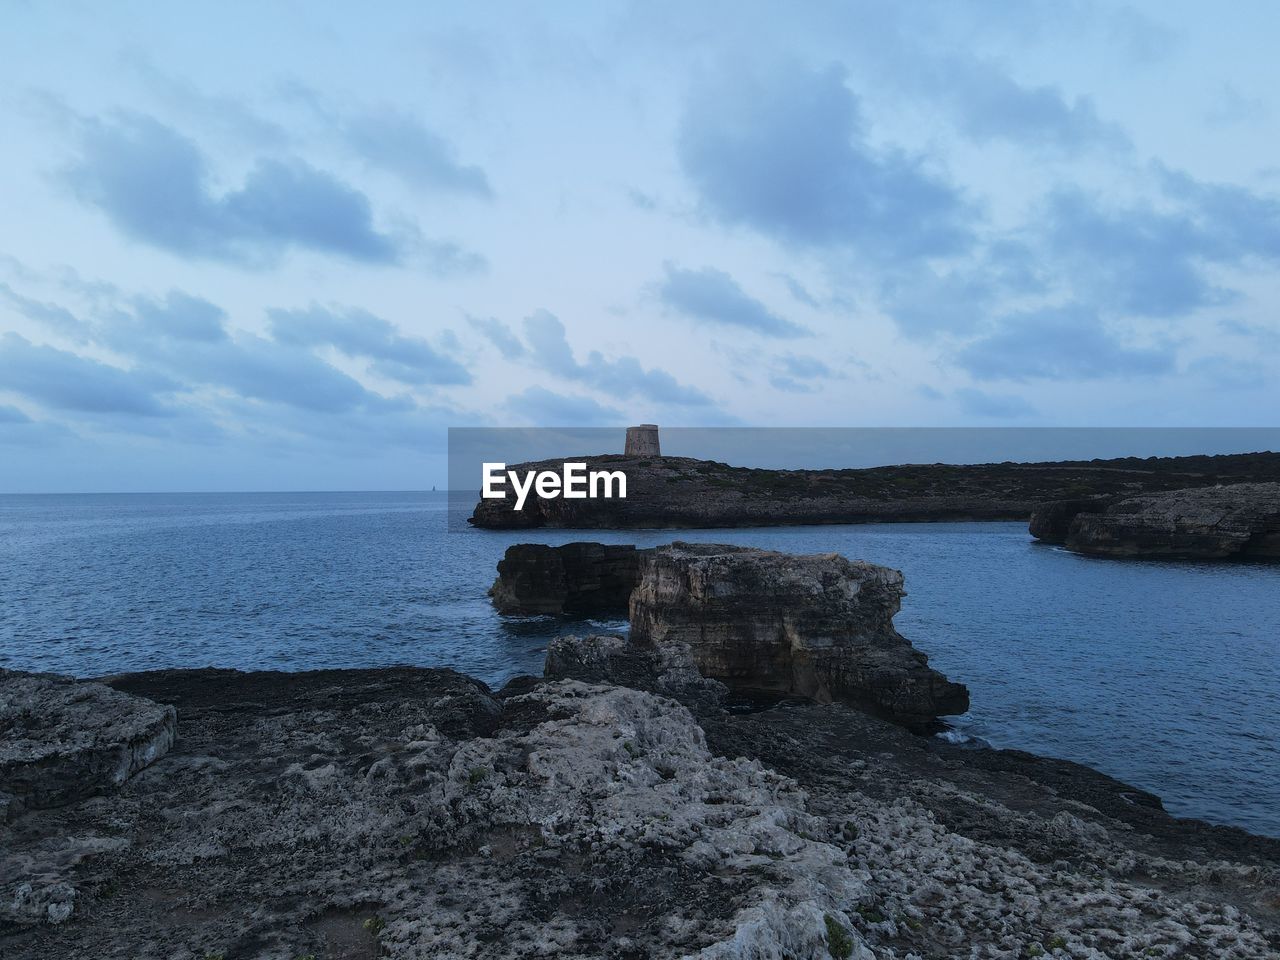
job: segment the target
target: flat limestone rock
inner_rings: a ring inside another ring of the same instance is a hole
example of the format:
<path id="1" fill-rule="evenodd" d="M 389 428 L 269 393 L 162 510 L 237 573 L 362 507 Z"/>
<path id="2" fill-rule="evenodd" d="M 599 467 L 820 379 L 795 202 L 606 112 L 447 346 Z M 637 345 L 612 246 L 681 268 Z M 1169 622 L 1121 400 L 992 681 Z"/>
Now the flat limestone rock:
<path id="1" fill-rule="evenodd" d="M 892 621 L 904 592 L 901 572 L 833 554 L 795 555 L 745 547 L 675 542 L 642 558 L 640 581 L 631 596 L 631 642 L 660 649 L 673 645 L 687 647 L 699 672 L 736 690 L 802 696 L 821 702 L 844 701 L 868 707 L 909 725 L 927 725 L 941 715 L 964 713 L 968 708 L 968 690 L 929 667 L 927 657 L 894 629 Z"/>
<path id="2" fill-rule="evenodd" d="M 57 807 L 91 795 L 114 791 L 131 776 L 168 752 L 176 738 L 176 712 L 173 708 L 115 690 L 101 683 L 80 681 L 65 677 L 0 670 L 0 820 L 11 818 L 26 809 Z"/>

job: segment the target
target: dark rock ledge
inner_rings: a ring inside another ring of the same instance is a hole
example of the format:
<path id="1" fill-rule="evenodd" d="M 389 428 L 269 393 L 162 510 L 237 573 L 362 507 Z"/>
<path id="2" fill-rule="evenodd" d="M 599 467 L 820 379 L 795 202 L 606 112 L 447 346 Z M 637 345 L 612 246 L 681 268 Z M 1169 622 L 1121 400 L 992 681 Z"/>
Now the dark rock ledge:
<path id="1" fill-rule="evenodd" d="M 1101 499 L 1051 502 L 1039 506 L 1032 514 L 1029 532 L 1043 541 L 1062 544 L 1072 551 L 1096 556 L 1205 560 L 1280 560 L 1280 483 L 1252 483 L 1185 489 L 1118 499 Z"/>
<path id="2" fill-rule="evenodd" d="M 609 545 L 591 542 L 575 542 L 556 547 L 540 544 L 517 544 L 508 548 L 498 566 L 498 576 L 490 591 L 490 597 L 499 612 L 512 615 L 565 614 L 581 616 L 626 614 L 630 595 L 639 579 L 640 561 L 646 552 L 631 545 Z"/>

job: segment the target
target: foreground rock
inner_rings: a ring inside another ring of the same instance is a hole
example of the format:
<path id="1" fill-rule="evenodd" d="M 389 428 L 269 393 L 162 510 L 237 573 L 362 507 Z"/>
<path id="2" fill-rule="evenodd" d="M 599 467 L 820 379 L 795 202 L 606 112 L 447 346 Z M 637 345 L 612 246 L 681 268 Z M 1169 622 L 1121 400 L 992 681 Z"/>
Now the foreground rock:
<path id="1" fill-rule="evenodd" d="M 742 547 L 678 542 L 654 551 L 642 559 L 640 581 L 631 596 L 631 642 L 640 647 L 687 652 L 700 674 L 742 692 L 803 696 L 824 703 L 840 700 L 865 706 L 910 725 L 925 724 L 943 715 L 964 713 L 968 708 L 968 691 L 929 667 L 927 658 L 892 627 L 904 592 L 901 572 L 831 554 L 802 556 Z"/>
<path id="2" fill-rule="evenodd" d="M 1166 816 L 1156 799 L 1085 768 L 1011 752 L 961 749 L 846 708 L 790 702 L 759 713 L 696 718 L 671 700 L 634 690 L 580 683 L 523 681 L 500 695 L 449 671 L 390 669 L 289 674 L 177 671 L 118 677 L 115 688 L 177 706 L 180 736 L 173 750 L 110 794 L 26 814 L 0 829 L 0 955 L 9 960 L 121 957 L 141 960 L 451 958 L 700 958 L 706 960 L 950 957 L 1271 957 L 1280 943 L 1275 892 L 1280 842 Z"/>
<path id="3" fill-rule="evenodd" d="M 56 806 L 121 787 L 131 776 L 168 752 L 176 734 L 175 710 L 98 684 L 77 682 L 67 678 L 0 670 L 0 822 L 26 809 Z"/>
<path id="4" fill-rule="evenodd" d="M 773 525 L 917 521 L 1026 520 L 1039 503 L 1070 499 L 1132 496 L 1148 492 L 1243 482 L 1280 482 L 1280 452 L 1236 455 L 968 465 L 932 464 L 837 470 L 774 470 L 741 468 L 718 462 L 679 457 L 581 456 L 513 465 L 511 470 L 561 470 L 565 459 L 587 464 L 588 469 L 622 470 L 628 478 L 626 499 L 542 499 L 532 495 L 521 511 L 514 510 L 514 499 L 481 499 L 468 522 L 483 528 L 518 529 L 545 527 L 576 529 L 701 528 Z"/>
<path id="5" fill-rule="evenodd" d="M 1179 490 L 1105 502 L 1047 504 L 1032 516 L 1031 533 L 1044 541 L 1064 543 L 1072 551 L 1099 556 L 1213 560 L 1220 559 L 1280 559 L 1280 483 L 1259 483 Z"/>
<path id="6" fill-rule="evenodd" d="M 638 579 L 640 561 L 645 552 L 632 545 L 609 545 L 592 542 L 577 542 L 558 546 L 531 543 L 511 545 L 498 565 L 498 577 L 490 591 L 490 596 L 499 613 L 515 615 L 559 614 L 626 616 L 630 594 Z"/>

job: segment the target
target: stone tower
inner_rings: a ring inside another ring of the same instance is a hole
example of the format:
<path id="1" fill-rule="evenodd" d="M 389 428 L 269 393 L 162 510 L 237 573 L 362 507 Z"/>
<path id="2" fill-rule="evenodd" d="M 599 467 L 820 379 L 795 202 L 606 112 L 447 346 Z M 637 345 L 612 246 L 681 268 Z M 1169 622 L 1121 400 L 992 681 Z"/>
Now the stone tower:
<path id="1" fill-rule="evenodd" d="M 627 427 L 624 455 L 638 457 L 661 457 L 658 432 L 659 428 L 654 424 L 640 424 L 642 425 Z"/>

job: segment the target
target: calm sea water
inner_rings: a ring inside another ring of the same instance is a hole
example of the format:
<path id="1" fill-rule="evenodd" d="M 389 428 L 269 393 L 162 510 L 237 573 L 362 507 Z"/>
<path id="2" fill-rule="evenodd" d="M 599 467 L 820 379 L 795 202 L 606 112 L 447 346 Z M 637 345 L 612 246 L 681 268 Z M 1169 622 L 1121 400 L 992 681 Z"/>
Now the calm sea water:
<path id="1" fill-rule="evenodd" d="M 903 569 L 909 594 L 896 624 L 945 674 L 970 685 L 973 707 L 955 726 L 993 744 L 1078 760 L 1158 794 L 1173 812 L 1280 836 L 1280 566 L 1105 561 L 1082 558 L 1031 541 L 1022 523 L 842 526 L 677 532 L 446 532 L 446 494 L 347 494 L 0 496 L 0 666 L 90 676 L 163 667 L 218 666 L 291 670 L 403 663 L 452 666 L 497 686 L 515 673 L 538 673 L 549 637 L 591 628 L 552 619 L 505 620 L 495 615 L 485 595 L 505 547 L 514 541 L 591 539 L 652 545 L 676 538 L 744 543 L 797 552 L 835 552 Z"/>

